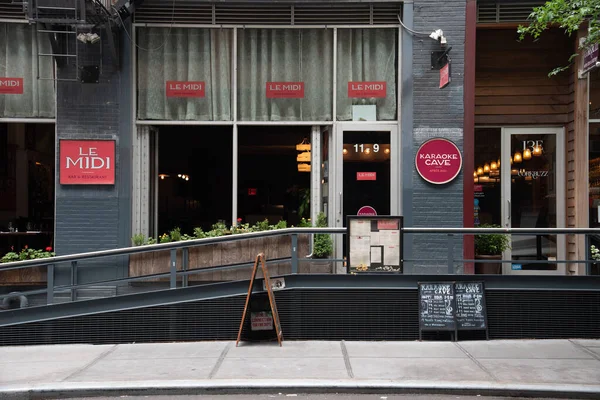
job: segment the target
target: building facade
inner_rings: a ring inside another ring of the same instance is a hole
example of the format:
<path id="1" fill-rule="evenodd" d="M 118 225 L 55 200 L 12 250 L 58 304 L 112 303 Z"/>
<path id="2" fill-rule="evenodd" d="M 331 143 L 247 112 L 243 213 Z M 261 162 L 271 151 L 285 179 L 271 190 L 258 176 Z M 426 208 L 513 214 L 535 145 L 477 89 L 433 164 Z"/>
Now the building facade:
<path id="1" fill-rule="evenodd" d="M 21 6 L 0 0 L 0 63 L 2 82 L 16 82 L 20 89 L 5 87 L 0 95 L 0 149 L 5 155 L 2 170 L 1 230 L 8 231 L 3 250 L 28 243 L 55 248 L 58 255 L 128 246 L 136 233 L 155 238 L 177 227 L 190 234 L 198 227 L 205 230 L 220 220 L 227 225 L 284 220 L 293 225 L 324 212 L 330 226 L 345 226 L 346 218 L 368 205 L 380 215 L 403 215 L 405 227 L 469 227 L 487 223 L 515 227 L 594 227 L 595 190 L 591 186 L 595 120 L 588 120 L 588 99 L 593 108 L 595 77 L 578 77 L 577 68 L 551 79 L 546 73 L 569 58 L 577 40 L 553 31 L 539 41 L 517 41 L 516 27 L 531 12 L 531 3 L 420 0 L 410 1 L 277 1 L 230 2 L 145 0 L 134 5 L 87 3 L 84 22 L 63 23 L 52 15 L 25 14 Z M 586 274 L 585 265 L 527 264 L 527 259 L 584 259 L 587 253 L 583 239 L 574 237 L 514 238 L 503 274 Z M 404 244 L 405 273 L 446 273 L 446 260 L 448 241 L 445 235 L 407 235 Z M 460 173 L 441 185 L 426 179 L 414 165 L 422 144 L 439 138 L 452 142 L 460 154 Z M 91 276 L 127 276 L 127 259 L 86 269 Z M 473 238 L 456 241 L 455 258 L 474 259 Z M 473 264 L 457 265 L 457 273 L 474 273 Z M 440 80 L 449 59 L 449 84 Z M 335 245 L 338 256 L 345 251 L 341 240 Z"/>

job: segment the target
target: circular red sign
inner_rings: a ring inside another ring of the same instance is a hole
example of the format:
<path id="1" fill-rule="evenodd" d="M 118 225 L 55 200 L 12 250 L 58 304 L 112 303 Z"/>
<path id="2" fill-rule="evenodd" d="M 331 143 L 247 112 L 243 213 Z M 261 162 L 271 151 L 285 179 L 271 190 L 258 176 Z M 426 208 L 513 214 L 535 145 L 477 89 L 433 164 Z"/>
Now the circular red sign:
<path id="1" fill-rule="evenodd" d="M 377 213 L 375 209 L 373 207 L 369 206 L 363 206 L 358 210 L 357 215 L 372 216 L 377 215 Z"/>
<path id="2" fill-rule="evenodd" d="M 428 182 L 434 184 L 445 184 L 455 179 L 460 172 L 462 165 L 462 156 L 457 146 L 452 142 L 446 139 L 440 138 L 435 138 L 427 141 L 421 145 L 416 154 L 415 163 L 417 171 L 422 178 Z"/>

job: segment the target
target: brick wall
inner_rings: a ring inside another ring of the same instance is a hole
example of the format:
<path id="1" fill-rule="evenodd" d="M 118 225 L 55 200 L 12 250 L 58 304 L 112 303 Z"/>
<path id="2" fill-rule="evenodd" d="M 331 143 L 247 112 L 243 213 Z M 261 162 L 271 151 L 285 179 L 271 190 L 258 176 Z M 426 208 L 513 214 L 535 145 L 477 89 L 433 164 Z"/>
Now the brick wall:
<path id="1" fill-rule="evenodd" d="M 116 141 L 115 169 L 115 185 L 59 185 L 59 157 L 57 157 L 56 196 L 56 227 L 55 246 L 57 254 L 61 255 L 121 247 L 129 245 L 129 234 L 130 211 L 129 207 L 130 167 L 129 157 L 131 138 L 131 123 L 130 104 L 126 102 L 130 95 L 129 69 L 127 64 L 115 67 L 110 56 L 107 38 L 103 33 L 101 45 L 104 47 L 100 53 L 100 45 L 94 45 L 78 43 L 80 55 L 80 65 L 100 65 L 101 56 L 101 72 L 98 83 L 82 83 L 78 81 L 57 81 L 57 105 L 56 109 L 57 153 L 60 139 L 110 139 Z M 101 272 L 82 269 L 79 278 L 94 275 L 97 280 L 124 274 L 123 260 L 107 259 L 100 263 L 97 262 L 86 266 L 101 266 Z M 73 77 L 75 73 L 75 65 L 59 68 L 59 77 Z M 58 280 L 66 279 L 64 274 L 59 273 Z M 121 56 L 121 62 L 128 61 Z"/>
<path id="2" fill-rule="evenodd" d="M 426 182 L 419 176 L 414 167 L 414 157 L 419 146 L 428 139 L 435 137 L 442 137 L 452 141 L 463 151 L 463 82 L 465 26 L 465 1 L 416 0 L 414 4 L 413 29 L 418 32 L 430 32 L 442 28 L 450 49 L 452 80 L 451 85 L 439 90 L 439 71 L 431 69 L 431 51 L 440 50 L 440 44 L 427 37 L 413 35 L 413 135 L 411 164 L 413 172 L 412 179 L 413 191 L 411 212 L 413 227 L 463 227 L 463 172 L 451 183 L 443 185 L 433 185 Z M 448 237 L 444 235 L 414 235 L 412 259 L 439 258 L 441 262 L 418 261 L 413 264 L 413 270 L 422 273 L 446 273 L 447 267 L 445 262 L 448 252 Z M 462 237 L 458 236 L 455 244 L 454 257 L 458 259 L 462 258 Z M 462 272 L 462 265 L 458 266 L 458 272 Z"/>

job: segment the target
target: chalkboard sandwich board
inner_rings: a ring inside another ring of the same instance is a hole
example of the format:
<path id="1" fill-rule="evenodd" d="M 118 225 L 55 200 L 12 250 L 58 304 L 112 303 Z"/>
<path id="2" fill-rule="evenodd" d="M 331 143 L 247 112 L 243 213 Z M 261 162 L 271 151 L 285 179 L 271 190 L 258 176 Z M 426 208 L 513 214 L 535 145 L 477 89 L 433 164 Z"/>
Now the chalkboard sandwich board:
<path id="1" fill-rule="evenodd" d="M 487 320 L 485 296 L 484 286 L 483 282 L 455 282 L 456 312 L 456 321 L 458 330 L 486 330 L 487 337 Z"/>
<path id="2" fill-rule="evenodd" d="M 429 282 L 418 284 L 419 294 L 419 310 L 420 340 L 421 338 L 421 331 L 430 330 L 440 331 L 444 330 L 451 331 L 456 331 L 456 322 L 454 314 L 455 304 L 455 298 L 453 282 Z"/>

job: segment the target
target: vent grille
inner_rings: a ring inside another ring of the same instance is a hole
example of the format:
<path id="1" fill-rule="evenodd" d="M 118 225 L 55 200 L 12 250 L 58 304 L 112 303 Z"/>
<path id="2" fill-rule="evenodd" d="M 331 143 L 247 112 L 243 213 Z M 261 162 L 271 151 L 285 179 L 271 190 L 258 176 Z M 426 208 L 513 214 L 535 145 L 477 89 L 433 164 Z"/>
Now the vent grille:
<path id="1" fill-rule="evenodd" d="M 519 22 L 526 22 L 534 7 L 541 6 L 544 2 L 542 1 L 536 1 L 538 2 L 515 3 L 478 3 L 477 18 L 477 23 L 496 23 Z"/>
<path id="2" fill-rule="evenodd" d="M 113 343 L 213 340 L 235 340 L 245 300 L 245 295 L 201 301 L 76 317 L 4 327 L 0 331 L 0 345 L 20 345 L 78 343 L 108 344 Z M 295 340 L 418 340 L 418 294 L 416 289 L 295 289 L 277 292 L 276 297 L 284 338 Z M 489 333 L 491 339 L 600 338 L 600 291 L 580 290 L 486 290 Z M 460 340 L 485 339 L 484 331 L 459 332 Z M 428 340 L 450 340 L 447 332 L 425 332 L 423 336 Z"/>
<path id="3" fill-rule="evenodd" d="M 24 7 L 22 2 L 15 2 L 11 0 L 0 0 L 0 19 L 19 20 L 23 20 L 26 18 L 25 13 L 23 7 Z"/>
<path id="4" fill-rule="evenodd" d="M 198 1 L 175 2 L 160 0 L 146 0 L 136 10 L 134 17 L 136 23 L 176 23 L 199 24 L 234 25 L 345 25 L 367 25 L 398 24 L 397 16 L 401 14 L 401 2 L 396 2 L 372 4 L 364 3 L 347 3 L 343 4 L 327 3 L 313 3 L 287 4 L 274 2 L 266 3 L 221 3 L 209 4 Z"/>

